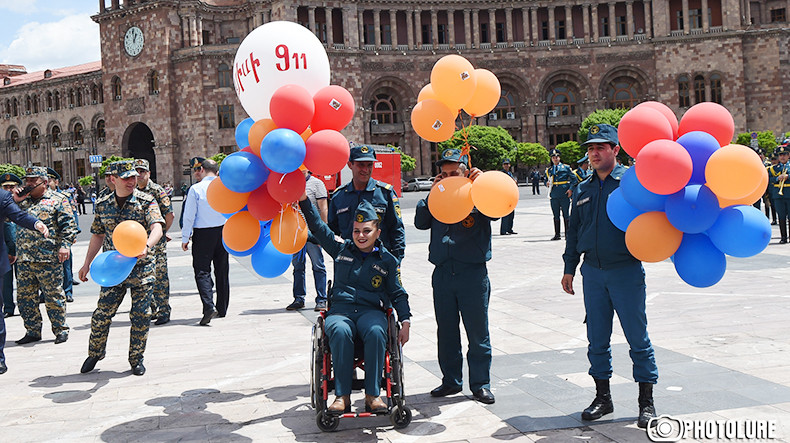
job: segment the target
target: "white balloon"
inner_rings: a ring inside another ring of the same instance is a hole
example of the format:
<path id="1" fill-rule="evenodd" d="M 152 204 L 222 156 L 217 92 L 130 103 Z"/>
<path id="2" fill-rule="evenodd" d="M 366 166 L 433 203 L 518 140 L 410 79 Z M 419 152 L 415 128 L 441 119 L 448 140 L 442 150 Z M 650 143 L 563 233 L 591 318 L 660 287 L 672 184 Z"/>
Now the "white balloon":
<path id="1" fill-rule="evenodd" d="M 317 37 L 305 27 L 295 23 L 286 21 L 273 21 L 260 26 L 247 35 L 240 45 L 235 57 L 233 76 L 235 89 L 243 108 L 255 121 L 270 117 L 269 102 L 274 92 L 283 85 L 295 84 L 307 89 L 311 95 L 330 84 L 330 72 L 328 56 L 323 45 Z"/>

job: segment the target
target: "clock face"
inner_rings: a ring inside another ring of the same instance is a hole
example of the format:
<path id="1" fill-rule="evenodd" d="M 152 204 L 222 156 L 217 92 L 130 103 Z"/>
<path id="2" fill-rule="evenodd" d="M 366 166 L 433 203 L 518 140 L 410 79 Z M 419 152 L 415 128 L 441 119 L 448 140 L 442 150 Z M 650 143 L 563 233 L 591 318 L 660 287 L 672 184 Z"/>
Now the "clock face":
<path id="1" fill-rule="evenodd" d="M 133 57 L 139 55 L 142 51 L 144 42 L 144 38 L 142 30 L 138 27 L 135 26 L 128 29 L 125 35 L 124 40 L 124 48 L 127 54 Z"/>

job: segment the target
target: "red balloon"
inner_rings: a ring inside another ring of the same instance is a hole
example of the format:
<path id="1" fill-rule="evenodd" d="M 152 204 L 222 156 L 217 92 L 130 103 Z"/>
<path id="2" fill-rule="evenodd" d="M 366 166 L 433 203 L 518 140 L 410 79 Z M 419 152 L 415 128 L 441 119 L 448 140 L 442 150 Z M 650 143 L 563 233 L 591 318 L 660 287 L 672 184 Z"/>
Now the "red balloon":
<path id="1" fill-rule="evenodd" d="M 672 128 L 673 134 L 672 140 L 676 140 L 678 137 L 678 128 L 679 126 L 677 117 L 671 109 L 666 105 L 662 103 L 655 101 L 647 101 L 639 104 L 635 107 L 648 107 L 659 111 L 666 117 Z"/>
<path id="2" fill-rule="evenodd" d="M 635 107 L 626 113 L 622 118 L 618 127 L 618 136 L 621 147 L 632 157 L 636 158 L 643 147 L 652 141 L 662 139 L 674 140 L 673 132 L 670 124 L 661 112 L 650 107 Z"/>
<path id="3" fill-rule="evenodd" d="M 353 97 L 345 88 L 335 85 L 329 85 L 319 90 L 313 97 L 315 113 L 311 122 L 310 126 L 314 133 L 324 129 L 331 129 L 339 131 L 346 127 L 350 122 L 354 114 L 355 104 Z"/>
<path id="4" fill-rule="evenodd" d="M 285 174 L 271 172 L 267 181 L 267 189 L 272 198 L 281 203 L 290 203 L 298 200 L 304 194 L 306 183 L 305 177 L 302 171 L 298 170 Z"/>
<path id="5" fill-rule="evenodd" d="M 289 84 L 281 87 L 276 90 L 271 98 L 269 106 L 272 120 L 278 128 L 288 128 L 300 134 L 305 131 L 313 118 L 315 110 L 315 106 L 311 95 L 306 89 L 298 85 Z"/>
<path id="6" fill-rule="evenodd" d="M 656 194 L 667 195 L 677 192 L 687 185 L 691 177 L 693 169 L 693 164 L 690 154 L 682 145 L 671 140 L 657 140 L 649 143 L 641 149 L 635 165 L 635 171 L 640 183 L 648 190 Z"/>
<path id="7" fill-rule="evenodd" d="M 257 219 L 261 221 L 266 221 L 271 220 L 278 214 L 281 209 L 281 205 L 279 202 L 272 198 L 268 191 L 266 183 L 250 193 L 247 203 L 247 207 L 250 214 Z"/>
<path id="8" fill-rule="evenodd" d="M 696 131 L 701 131 L 706 132 L 715 137 L 721 146 L 725 146 L 731 143 L 734 133 L 734 121 L 730 112 L 722 105 L 712 102 L 702 102 L 691 107 L 682 117 L 679 124 L 678 134 L 681 136 L 689 132 Z"/>
<path id="9" fill-rule="evenodd" d="M 248 146 L 243 148 L 239 151 L 246 152 L 252 153 L 257 155 L 250 146 Z"/>
<path id="10" fill-rule="evenodd" d="M 321 175 L 330 175 L 338 172 L 346 165 L 349 159 L 350 151 L 348 140 L 340 132 L 333 130 L 321 130 L 311 135 L 306 142 L 306 155 L 303 163 L 306 168 L 312 172 Z"/>

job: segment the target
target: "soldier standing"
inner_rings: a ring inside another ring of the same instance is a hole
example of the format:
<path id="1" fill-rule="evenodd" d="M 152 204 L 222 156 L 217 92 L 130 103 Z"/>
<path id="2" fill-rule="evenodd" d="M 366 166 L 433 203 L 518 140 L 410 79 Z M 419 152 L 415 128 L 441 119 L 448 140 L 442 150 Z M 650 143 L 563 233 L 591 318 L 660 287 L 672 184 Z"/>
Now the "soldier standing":
<path id="1" fill-rule="evenodd" d="M 92 234 L 84 264 L 79 271 L 79 279 L 86 282 L 91 262 L 102 247 L 106 251 L 115 249 L 112 240 L 113 231 L 120 222 L 127 220 L 133 220 L 142 224 L 149 233 L 144 251 L 140 256 L 129 276 L 121 283 L 112 287 L 101 287 L 97 307 L 92 316 L 88 356 L 81 368 L 82 373 L 91 372 L 99 360 L 105 358 L 106 346 L 111 321 L 124 297 L 128 288 L 131 292 L 132 302 L 130 313 L 131 328 L 130 332 L 129 361 L 134 375 L 144 375 L 143 355 L 145 350 L 150 323 L 150 305 L 155 277 L 153 256 L 147 252 L 153 249 L 161 238 L 165 222 L 153 197 L 135 188 L 137 175 L 133 161 L 119 161 L 111 164 L 109 181 L 113 182 L 115 190 L 112 194 L 106 195 L 97 201 L 95 217 L 91 227 Z"/>
<path id="2" fill-rule="evenodd" d="M 575 170 L 573 172 L 576 177 L 578 182 L 582 182 L 592 174 L 592 172 L 589 168 L 589 159 L 588 155 L 586 155 L 576 162 L 580 166 Z"/>
<path id="3" fill-rule="evenodd" d="M 51 235 L 44 238 L 28 230 L 19 230 L 17 237 L 18 286 L 17 299 L 27 334 L 15 343 L 24 344 L 41 340 L 42 319 L 38 304 L 39 290 L 44 298 L 52 330 L 56 337 L 55 344 L 63 343 L 68 340 L 69 327 L 66 323 L 66 298 L 63 292 L 63 264 L 70 256 L 70 248 L 77 236 L 77 227 L 67 201 L 47 187 L 48 177 L 46 168 L 37 166 L 26 168 L 25 185 L 32 190 L 21 197 L 19 191 L 14 197 L 20 208 L 43 222 L 47 227 Z"/>
<path id="4" fill-rule="evenodd" d="M 513 231 L 513 224 L 514 220 L 515 210 L 507 215 L 502 217 L 500 225 L 500 235 L 513 235 L 518 234 Z M 502 168 L 504 168 L 500 171 L 506 174 L 517 183 L 517 179 L 511 171 L 511 165 L 509 159 L 504 159 L 502 163 Z"/>
<path id="5" fill-rule="evenodd" d="M 787 179 L 790 172 L 790 167 L 787 160 L 790 159 L 790 149 L 785 146 L 778 146 L 774 152 L 778 158 L 778 163 L 767 168 L 769 175 L 769 187 L 772 197 L 772 203 L 775 207 L 777 212 L 781 238 L 779 244 L 785 244 L 788 240 L 788 214 L 790 211 L 790 184 Z"/>
<path id="6" fill-rule="evenodd" d="M 79 220 L 77 214 L 77 207 L 72 194 L 59 188 L 59 181 L 61 177 L 53 168 L 46 168 L 49 181 L 48 186 L 57 195 L 64 199 L 67 208 L 71 209 L 74 220 L 77 227 L 77 234 L 82 233 L 79 224 Z M 69 251 L 69 258 L 63 262 L 63 289 L 67 302 L 73 302 L 73 287 L 75 283 L 73 279 L 73 264 L 71 251 Z"/>
<path id="7" fill-rule="evenodd" d="M 148 159 L 135 159 L 135 167 L 138 174 L 137 183 L 138 189 L 154 197 L 165 220 L 163 236 L 151 252 L 154 256 L 156 280 L 154 284 L 151 308 L 152 320 L 156 318 L 155 325 L 163 325 L 170 321 L 171 306 L 169 304 L 169 293 L 170 289 L 167 262 L 167 244 L 168 238 L 166 234 L 174 220 L 174 214 L 170 198 L 165 190 L 159 185 L 150 179 L 150 171 Z"/>
<path id="8" fill-rule="evenodd" d="M 560 151 L 556 149 L 551 149 L 550 155 L 553 165 L 546 170 L 546 176 L 551 180 L 550 195 L 550 202 L 553 215 L 555 234 L 551 240 L 560 240 L 560 211 L 562 213 L 566 236 L 568 231 L 570 198 L 572 194 L 572 187 L 575 183 L 576 179 L 570 167 L 566 164 L 561 163 L 560 155 Z"/>

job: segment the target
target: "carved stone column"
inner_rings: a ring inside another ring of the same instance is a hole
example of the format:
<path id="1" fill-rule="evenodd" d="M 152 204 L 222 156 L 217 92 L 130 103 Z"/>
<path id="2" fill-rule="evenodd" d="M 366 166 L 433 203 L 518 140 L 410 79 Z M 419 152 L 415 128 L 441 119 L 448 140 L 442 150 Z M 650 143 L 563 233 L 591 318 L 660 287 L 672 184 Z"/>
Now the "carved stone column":
<path id="1" fill-rule="evenodd" d="M 182 47 L 187 47 L 191 46 L 190 41 L 190 28 L 189 21 L 188 17 L 182 17 Z"/>
<path id="2" fill-rule="evenodd" d="M 525 8 L 521 8 L 522 16 L 522 28 L 523 37 L 522 39 L 525 43 L 530 41 L 531 39 L 529 31 L 529 9 Z"/>
<path id="3" fill-rule="evenodd" d="M 514 38 L 513 37 L 513 9 L 514 8 L 510 7 L 505 9 L 505 16 L 506 22 L 505 26 L 506 30 L 506 35 L 505 35 L 508 46 L 512 47 Z"/>
<path id="4" fill-rule="evenodd" d="M 188 46 L 196 46 L 197 44 L 197 32 L 196 17 L 193 16 L 189 18 L 190 34 L 190 45 Z"/>
<path id="5" fill-rule="evenodd" d="M 388 11 L 390 27 L 390 32 L 391 38 L 390 38 L 393 49 L 396 49 L 398 45 L 398 40 L 397 17 L 397 10 L 390 10 Z"/>
<path id="6" fill-rule="evenodd" d="M 308 7 L 308 28 L 310 31 L 318 36 L 317 33 L 315 18 L 315 8 L 313 7 Z"/>
<path id="7" fill-rule="evenodd" d="M 610 39 L 614 40 L 616 37 L 616 28 L 615 23 L 616 19 L 615 12 L 615 3 L 608 3 L 608 14 L 609 18 L 608 23 L 609 33 Z M 686 1 L 688 0 L 683 0 Z"/>
<path id="8" fill-rule="evenodd" d="M 566 39 L 567 39 L 572 41 L 574 37 L 574 33 L 572 13 L 572 5 L 566 5 L 565 8 L 566 35 Z"/>
<path id="9" fill-rule="evenodd" d="M 626 21 L 627 19 L 626 29 L 629 40 L 633 40 L 634 27 L 633 12 L 633 1 L 626 1 Z"/>
<path id="10" fill-rule="evenodd" d="M 589 17 L 590 11 L 590 6 L 591 5 L 587 4 L 582 5 L 583 27 L 583 37 L 585 42 L 592 42 L 592 33 L 590 27 L 590 21 Z"/>
<path id="11" fill-rule="evenodd" d="M 332 17 L 334 8 L 328 7 L 330 8 L 325 8 L 325 16 L 327 33 L 326 40 L 328 47 L 332 47 L 334 43 L 333 28 L 333 21 Z"/>
<path id="12" fill-rule="evenodd" d="M 702 0 L 702 29 L 705 34 L 709 31 L 709 26 L 708 1 L 706 0 Z"/>
<path id="13" fill-rule="evenodd" d="M 538 24 L 537 17 L 538 7 L 530 7 L 530 11 L 532 27 L 532 43 L 536 42 L 540 40 L 538 33 Z"/>
<path id="14" fill-rule="evenodd" d="M 438 13 L 435 9 L 431 9 L 431 37 L 433 49 L 438 47 Z"/>
<path id="15" fill-rule="evenodd" d="M 469 48 L 473 47 L 472 32 L 472 27 L 471 23 L 472 19 L 472 11 L 469 9 L 464 9 L 463 15 L 464 19 L 465 45 Z"/>
<path id="16" fill-rule="evenodd" d="M 410 11 L 406 11 L 406 17 L 407 39 L 407 44 L 409 49 L 414 49 L 415 45 L 414 42 L 414 29 L 412 17 L 413 17 L 413 11 L 408 10 Z"/>
<path id="17" fill-rule="evenodd" d="M 415 13 L 415 32 L 416 40 L 415 47 L 420 48 L 424 43 L 422 36 L 422 28 L 421 15 L 422 11 L 418 9 Z"/>
<path id="18" fill-rule="evenodd" d="M 688 0 L 682 0 L 682 17 L 683 29 L 683 33 L 687 35 L 690 33 L 689 7 Z"/>
<path id="19" fill-rule="evenodd" d="M 489 35 L 489 40 L 492 47 L 497 43 L 496 32 L 496 9 L 488 9 Z"/>
<path id="20" fill-rule="evenodd" d="M 452 10 L 447 11 L 448 21 L 448 41 L 451 47 L 455 47 L 455 28 L 454 17 L 456 11 Z"/>
<path id="21" fill-rule="evenodd" d="M 652 19 L 651 4 L 649 0 L 644 0 L 643 3 L 644 8 L 645 24 L 645 28 L 644 32 L 648 38 L 652 38 L 653 36 L 652 23 Z"/>
<path id="22" fill-rule="evenodd" d="M 556 40 L 555 17 L 555 8 L 553 5 L 548 7 L 548 24 L 549 26 L 548 30 L 549 36 L 548 40 L 552 41 Z"/>
<path id="23" fill-rule="evenodd" d="M 591 27 L 593 32 L 592 33 L 593 38 L 592 42 L 599 42 L 599 35 L 600 23 L 598 15 L 598 5 L 592 5 L 592 25 Z"/>
<path id="24" fill-rule="evenodd" d="M 479 14 L 479 10 L 476 9 L 472 11 L 473 34 L 474 48 L 480 48 L 480 35 Z"/>
<path id="25" fill-rule="evenodd" d="M 373 16 L 374 40 L 374 44 L 376 48 L 380 48 L 381 44 L 381 37 L 382 31 L 381 24 L 380 20 L 381 10 L 375 9 L 373 12 Z"/>

